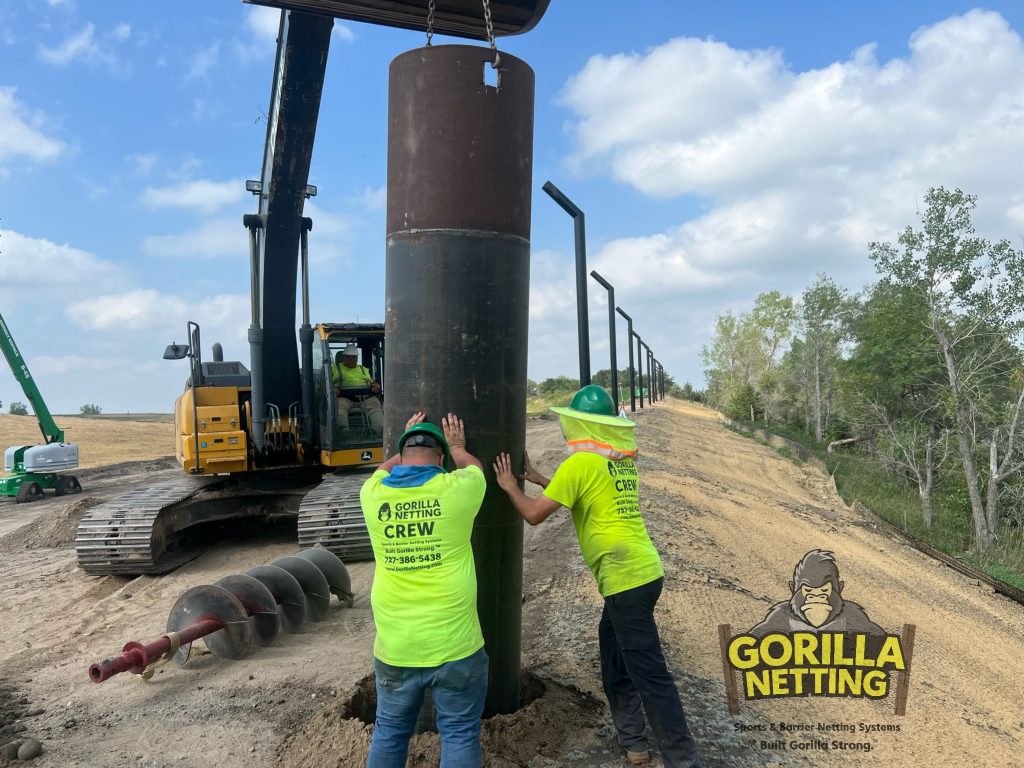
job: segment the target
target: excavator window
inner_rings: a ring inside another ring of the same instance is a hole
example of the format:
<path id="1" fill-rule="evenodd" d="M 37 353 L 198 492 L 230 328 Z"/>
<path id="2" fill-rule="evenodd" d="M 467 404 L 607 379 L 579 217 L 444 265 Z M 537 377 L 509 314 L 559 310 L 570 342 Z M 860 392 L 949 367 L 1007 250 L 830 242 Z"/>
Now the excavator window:
<path id="1" fill-rule="evenodd" d="M 317 390 L 324 393 L 321 409 L 321 433 L 325 438 L 329 437 L 328 449 L 333 450 L 379 446 L 382 438 L 382 394 L 368 388 L 338 388 L 338 373 L 347 347 L 354 346 L 358 349 L 357 365 L 366 368 L 374 382 L 382 384 L 383 338 L 381 334 L 373 335 L 332 335 L 328 340 L 323 353 L 317 356 L 321 361 L 324 379 Z"/>

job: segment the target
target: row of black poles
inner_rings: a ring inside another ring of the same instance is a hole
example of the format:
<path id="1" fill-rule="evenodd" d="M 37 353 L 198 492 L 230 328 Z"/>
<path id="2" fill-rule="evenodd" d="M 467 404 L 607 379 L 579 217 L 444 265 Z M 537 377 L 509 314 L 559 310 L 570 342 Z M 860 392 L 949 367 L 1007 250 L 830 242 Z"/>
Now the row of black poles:
<path id="1" fill-rule="evenodd" d="M 637 383 L 639 383 L 639 408 L 644 409 L 644 369 L 646 357 L 648 405 L 665 397 L 665 376 L 663 367 L 650 348 L 633 329 L 633 319 L 615 304 L 614 287 L 595 270 L 589 274 L 608 291 L 608 296 L 611 380 L 611 390 L 616 411 L 620 409 L 619 397 L 616 340 L 616 311 L 626 319 L 629 356 L 630 394 L 630 411 L 637 412 Z M 589 340 L 589 324 L 586 277 L 585 215 L 583 211 L 551 182 L 547 181 L 541 188 L 573 218 L 575 242 L 575 267 L 579 352 L 579 378 L 581 387 L 591 383 Z M 637 339 L 635 369 L 634 367 L 633 338 Z"/>

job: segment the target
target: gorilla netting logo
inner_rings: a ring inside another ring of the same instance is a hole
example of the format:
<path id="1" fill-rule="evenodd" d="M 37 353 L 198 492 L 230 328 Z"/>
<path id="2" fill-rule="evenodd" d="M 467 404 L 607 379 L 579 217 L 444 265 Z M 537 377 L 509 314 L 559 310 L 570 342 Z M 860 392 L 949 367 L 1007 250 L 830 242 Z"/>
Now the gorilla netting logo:
<path id="1" fill-rule="evenodd" d="M 739 713 L 739 689 L 736 683 L 736 672 L 740 675 L 744 697 L 748 700 L 811 696 L 883 699 L 890 695 L 893 674 L 899 672 L 895 701 L 895 714 L 905 714 L 915 626 L 906 623 L 901 634 L 890 633 L 871 620 L 862 606 L 843 597 L 844 585 L 832 552 L 817 549 L 806 553 L 796 566 L 789 586 L 791 597 L 772 606 L 763 620 L 744 633 L 733 636 L 730 625 L 719 625 L 719 633 L 729 709 L 733 715 Z"/>
<path id="2" fill-rule="evenodd" d="M 391 520 L 392 516 L 391 506 L 387 501 L 380 506 L 377 515 L 379 522 L 387 522 Z"/>

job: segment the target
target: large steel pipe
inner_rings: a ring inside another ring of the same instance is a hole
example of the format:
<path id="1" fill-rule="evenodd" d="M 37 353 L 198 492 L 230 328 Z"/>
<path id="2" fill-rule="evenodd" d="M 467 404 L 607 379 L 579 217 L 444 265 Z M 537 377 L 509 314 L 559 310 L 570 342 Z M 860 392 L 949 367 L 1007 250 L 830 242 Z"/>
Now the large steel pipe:
<path id="1" fill-rule="evenodd" d="M 451 408 L 466 420 L 469 450 L 481 458 L 491 481 L 472 535 L 478 580 L 478 608 L 491 667 L 486 714 L 515 712 L 519 704 L 522 567 L 522 520 L 490 476 L 490 462 L 499 451 L 507 451 L 518 460 L 524 454 L 526 393 L 534 75 L 527 63 L 502 52 L 498 87 L 486 85 L 484 75 L 494 56 L 487 48 L 453 45 L 417 49 L 397 57 L 390 66 L 386 291 L 386 444 L 392 448 L 410 413 L 421 409 L 436 423 Z"/>

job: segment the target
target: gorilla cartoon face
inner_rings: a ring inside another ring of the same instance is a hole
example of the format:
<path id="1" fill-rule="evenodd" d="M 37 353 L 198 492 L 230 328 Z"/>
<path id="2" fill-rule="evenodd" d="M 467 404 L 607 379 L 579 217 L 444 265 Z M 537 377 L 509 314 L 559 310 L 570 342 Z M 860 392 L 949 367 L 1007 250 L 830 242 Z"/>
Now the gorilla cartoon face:
<path id="1" fill-rule="evenodd" d="M 792 595 L 790 603 L 793 614 L 802 617 L 810 626 L 819 627 L 842 611 L 843 603 L 841 595 L 844 584 L 839 578 L 837 565 L 828 552 L 818 550 L 807 553 L 794 570 L 794 580 L 790 584 Z"/>
<path id="2" fill-rule="evenodd" d="M 750 634 L 761 637 L 773 632 L 812 631 L 841 631 L 885 634 L 885 630 L 870 620 L 864 610 L 856 603 L 846 600 L 841 595 L 845 584 L 839 577 L 838 567 L 832 552 L 817 549 L 806 553 L 796 566 L 789 586 L 791 593 L 790 598 L 772 606 L 764 620 L 750 630 Z"/>
<path id="3" fill-rule="evenodd" d="M 833 580 L 829 580 L 817 587 L 812 587 L 804 582 L 792 596 L 792 607 L 796 615 L 803 615 L 805 621 L 818 628 L 823 624 L 842 607 L 841 589 L 835 589 Z"/>

